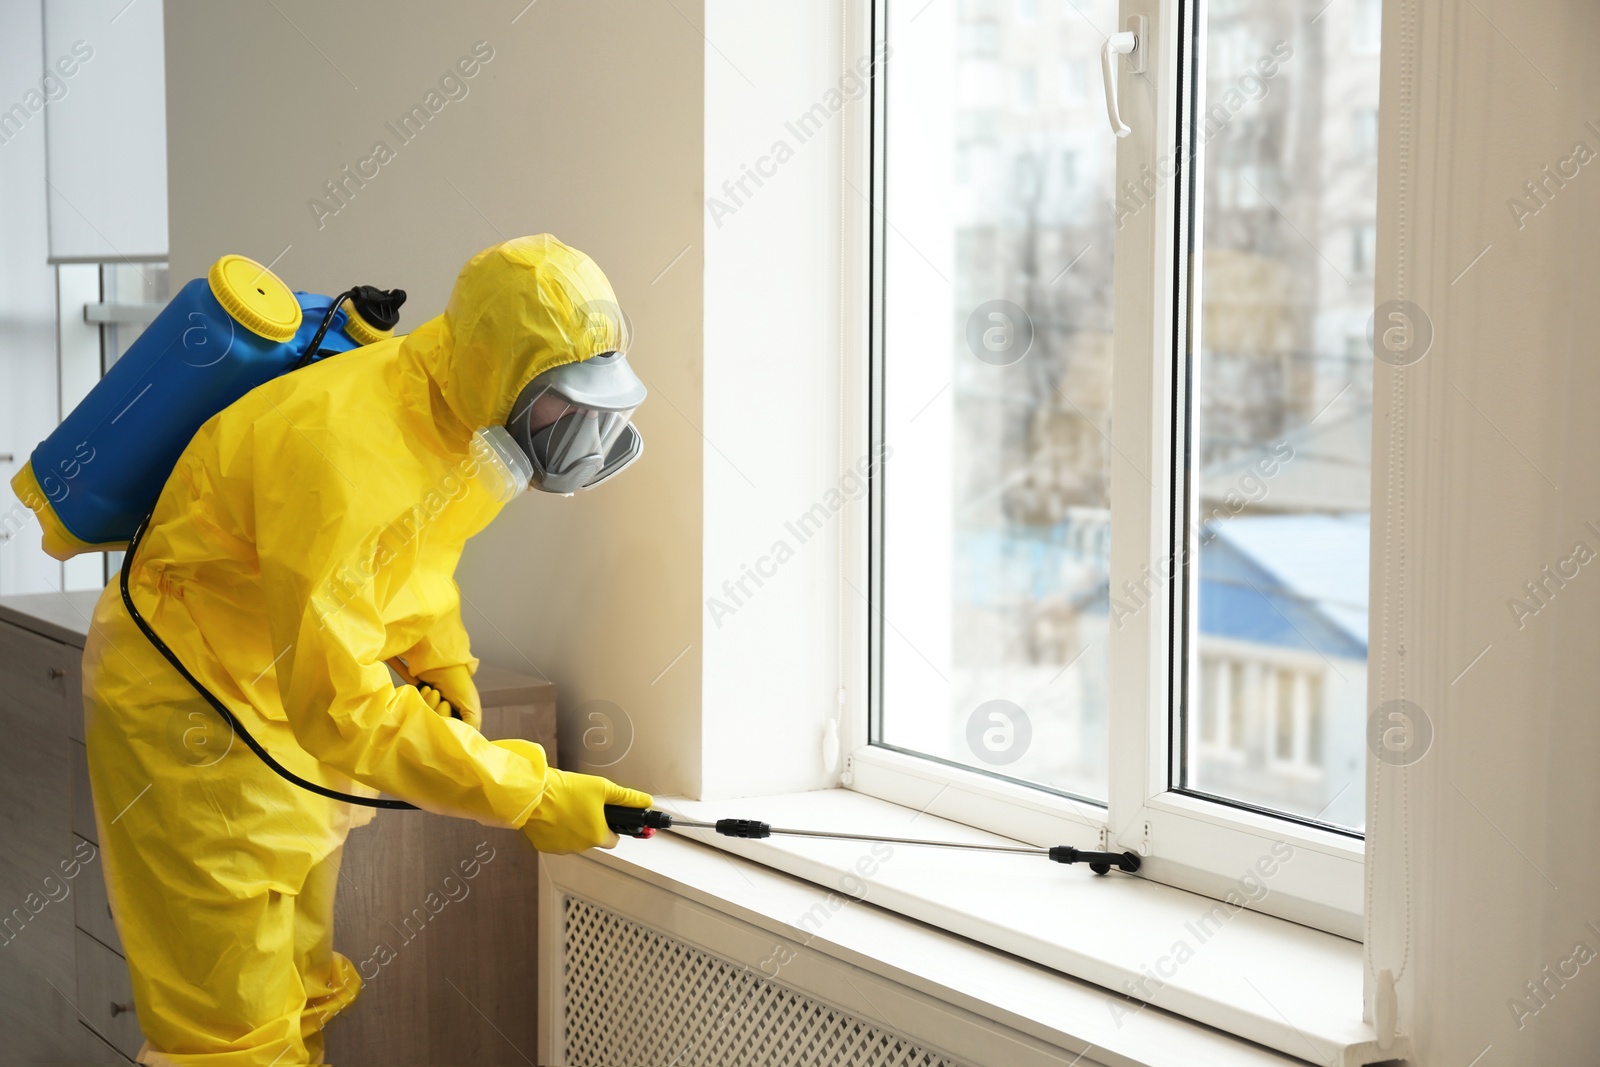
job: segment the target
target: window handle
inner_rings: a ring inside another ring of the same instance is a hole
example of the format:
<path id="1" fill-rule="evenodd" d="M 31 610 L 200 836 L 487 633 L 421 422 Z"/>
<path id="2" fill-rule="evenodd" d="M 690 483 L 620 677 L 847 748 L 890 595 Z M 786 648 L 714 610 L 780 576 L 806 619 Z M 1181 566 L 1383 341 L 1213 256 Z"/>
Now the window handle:
<path id="1" fill-rule="evenodd" d="M 1127 30 L 1111 34 L 1105 41 L 1102 51 L 1102 69 L 1107 112 L 1112 132 L 1119 138 L 1128 136 L 1132 131 L 1121 119 L 1117 93 L 1118 65 L 1117 56 L 1130 56 L 1126 69 L 1133 73 L 1143 73 L 1148 46 L 1140 47 L 1146 37 L 1144 15 L 1130 16 Z"/>

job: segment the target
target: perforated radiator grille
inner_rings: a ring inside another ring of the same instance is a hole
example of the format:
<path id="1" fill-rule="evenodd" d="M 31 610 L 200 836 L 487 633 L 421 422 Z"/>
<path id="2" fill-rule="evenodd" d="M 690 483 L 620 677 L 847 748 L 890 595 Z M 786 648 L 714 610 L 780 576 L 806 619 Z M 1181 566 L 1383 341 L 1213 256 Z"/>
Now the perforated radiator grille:
<path id="1" fill-rule="evenodd" d="M 566 897 L 563 908 L 563 964 L 565 988 L 565 1063 L 578 1067 L 601 1065 L 647 1065 L 669 1067 L 959 1067 L 954 1062 L 920 1048 L 910 1041 L 773 982 L 756 971 L 682 944 L 578 898 Z"/>

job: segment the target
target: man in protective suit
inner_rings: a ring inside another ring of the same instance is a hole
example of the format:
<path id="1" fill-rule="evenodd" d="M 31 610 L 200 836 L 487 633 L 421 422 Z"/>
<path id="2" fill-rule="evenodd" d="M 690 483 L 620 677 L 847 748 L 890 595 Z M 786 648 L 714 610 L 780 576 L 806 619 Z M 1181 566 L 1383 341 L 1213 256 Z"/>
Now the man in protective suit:
<path id="1" fill-rule="evenodd" d="M 650 806 L 649 795 L 548 766 L 541 746 L 522 740 L 488 741 L 476 728 L 480 711 L 454 574 L 464 544 L 504 507 L 507 469 L 554 493 L 586 488 L 628 465 L 641 447 L 628 419 L 644 392 L 625 364 L 626 328 L 607 279 L 590 259 L 547 235 L 512 240 L 479 253 L 461 270 L 444 313 L 411 333 L 325 360 L 262 385 L 208 421 L 189 444 L 165 486 L 132 565 L 129 590 L 139 613 L 185 667 L 286 770 L 328 789 L 369 797 L 380 791 L 430 811 L 524 831 L 540 851 L 570 852 L 614 843 L 602 805 Z M 353 965 L 331 947 L 334 890 L 346 832 L 372 812 L 292 784 L 239 745 L 213 763 L 185 757 L 180 736 L 195 723 L 219 717 L 135 625 L 114 582 L 98 603 L 84 661 L 88 759 L 105 874 L 146 1040 L 140 1063 L 230 1066 L 322 1063 L 320 1023 L 351 1003 L 361 983 Z M 429 689 L 392 685 L 389 660 L 398 660 Z M 507 464 L 484 444 L 486 429 L 500 442 L 516 441 Z"/>

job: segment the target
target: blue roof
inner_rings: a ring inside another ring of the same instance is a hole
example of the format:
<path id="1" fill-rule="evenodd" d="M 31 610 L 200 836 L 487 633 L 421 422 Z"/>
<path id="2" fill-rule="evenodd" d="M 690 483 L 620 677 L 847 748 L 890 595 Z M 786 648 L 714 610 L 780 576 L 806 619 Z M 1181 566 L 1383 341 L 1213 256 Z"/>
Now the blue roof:
<path id="1" fill-rule="evenodd" d="M 1364 660 L 1367 650 L 1369 519 L 1366 514 L 1239 517 L 1210 525 L 1200 555 L 1200 627 L 1201 633 Z"/>
<path id="2" fill-rule="evenodd" d="M 1367 652 L 1369 518 L 1366 514 L 1238 516 L 1210 525 L 1200 551 L 1200 633 L 1207 635 L 1304 650 L 1332 657 L 1365 659 Z M 997 610 L 1052 598 L 1066 598 L 1082 614 L 1106 615 L 1110 598 L 1104 537 L 1076 538 L 1072 523 L 1052 527 L 1005 527 L 957 532 L 955 597 L 963 603 Z"/>

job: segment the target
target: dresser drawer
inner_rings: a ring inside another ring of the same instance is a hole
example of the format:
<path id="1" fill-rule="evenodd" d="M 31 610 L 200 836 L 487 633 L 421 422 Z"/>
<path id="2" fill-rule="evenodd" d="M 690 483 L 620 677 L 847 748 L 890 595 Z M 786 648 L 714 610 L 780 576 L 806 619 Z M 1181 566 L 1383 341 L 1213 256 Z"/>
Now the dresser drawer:
<path id="1" fill-rule="evenodd" d="M 135 1062 L 132 1058 L 124 1055 L 97 1033 L 79 1017 L 77 1021 L 81 1037 L 80 1050 L 73 1062 L 91 1067 L 121 1067 Z"/>
<path id="2" fill-rule="evenodd" d="M 63 646 L 69 654 L 64 681 L 65 685 L 64 699 L 67 728 L 69 738 L 80 743 L 85 741 L 85 716 L 82 689 L 82 650 L 72 646 Z"/>
<path id="3" fill-rule="evenodd" d="M 86 754 L 86 746 L 77 740 L 69 743 L 69 761 L 71 801 L 71 828 L 73 832 L 94 844 L 99 845 Z"/>
<path id="4" fill-rule="evenodd" d="M 144 1040 L 134 1011 L 131 984 L 125 960 L 81 930 L 76 935 L 76 949 L 78 1008 L 87 1024 L 117 1050 L 131 1059 L 136 1057 Z"/>
<path id="5" fill-rule="evenodd" d="M 82 650 L 37 635 L 9 623 L 0 623 L 0 685 L 11 699 L 28 709 L 56 716 L 76 710 L 78 721 L 69 727 L 72 735 L 82 738 L 81 677 Z"/>
<path id="6" fill-rule="evenodd" d="M 124 954 L 110 909 L 104 875 L 103 857 L 97 855 L 93 862 L 83 864 L 78 876 L 74 881 L 74 911 L 76 927 L 112 949 L 120 956 Z M 86 852 L 88 847 L 80 842 L 78 851 Z"/>

